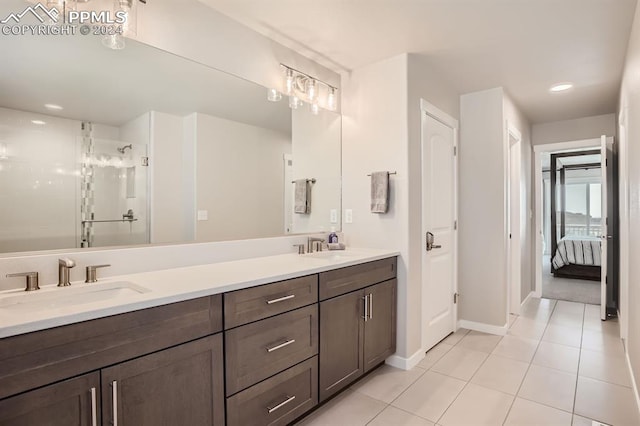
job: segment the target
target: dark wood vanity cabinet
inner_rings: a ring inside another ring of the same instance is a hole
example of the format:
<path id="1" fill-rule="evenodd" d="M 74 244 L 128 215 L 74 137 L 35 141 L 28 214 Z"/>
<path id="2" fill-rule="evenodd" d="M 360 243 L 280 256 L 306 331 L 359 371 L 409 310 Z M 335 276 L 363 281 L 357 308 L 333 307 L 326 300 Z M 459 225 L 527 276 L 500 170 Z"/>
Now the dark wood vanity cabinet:
<path id="1" fill-rule="evenodd" d="M 217 295 L 132 312 L 8 338 L 0 339 L 0 399 L 0 425 L 43 425 L 58 426 L 81 425 L 111 425 L 116 415 L 118 425 L 224 425 L 224 365 L 222 333 L 222 296 Z"/>
<path id="2" fill-rule="evenodd" d="M 98 372 L 88 374 L 47 386 L 6 399 L 0 401 L 0 426 L 94 426 L 99 422 L 100 408 L 100 376 Z"/>
<path id="3" fill-rule="evenodd" d="M 155 425 L 224 425 L 224 380 L 221 369 L 223 362 L 223 346 L 221 334 L 217 334 L 113 366 L 101 370 L 102 388 L 102 425 L 116 424 L 124 426 Z"/>
<path id="4" fill-rule="evenodd" d="M 320 274 L 320 297 L 325 299 L 320 302 L 320 313 L 319 398 L 323 401 L 346 387 L 394 353 L 396 348 L 396 310 L 397 300 L 396 259 L 392 258 Z M 358 287 L 362 289 L 350 291 Z"/>
<path id="5" fill-rule="evenodd" d="M 395 351 L 396 329 L 396 257 L 226 293 L 136 311 L 11 337 L 0 339 L 0 426 L 77 426 L 248 425 L 285 425 L 294 421 L 381 363 Z"/>

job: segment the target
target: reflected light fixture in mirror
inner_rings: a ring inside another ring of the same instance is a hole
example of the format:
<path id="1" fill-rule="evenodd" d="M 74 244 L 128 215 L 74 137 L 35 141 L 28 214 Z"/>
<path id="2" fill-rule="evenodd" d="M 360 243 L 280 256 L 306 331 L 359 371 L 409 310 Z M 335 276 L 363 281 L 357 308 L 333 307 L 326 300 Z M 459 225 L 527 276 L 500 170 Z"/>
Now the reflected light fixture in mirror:
<path id="1" fill-rule="evenodd" d="M 285 72 L 285 78 L 284 82 L 285 92 L 289 97 L 289 105 L 292 109 L 296 109 L 305 102 L 309 103 L 312 114 L 317 115 L 321 107 L 334 112 L 337 108 L 337 98 L 336 96 L 337 88 L 323 81 L 285 65 L 281 64 Z M 268 95 L 269 101 L 276 101 L 276 96 L 270 88 Z"/>
<path id="2" fill-rule="evenodd" d="M 281 100 L 282 99 L 282 95 L 278 90 L 271 88 L 269 89 L 268 90 L 268 94 L 267 99 L 272 102 L 277 102 Z"/>
<path id="3" fill-rule="evenodd" d="M 0 159 L 6 160 L 7 158 L 8 160 L 8 155 L 7 150 L 8 152 L 7 145 L 7 144 L 3 142 L 0 142 Z"/>

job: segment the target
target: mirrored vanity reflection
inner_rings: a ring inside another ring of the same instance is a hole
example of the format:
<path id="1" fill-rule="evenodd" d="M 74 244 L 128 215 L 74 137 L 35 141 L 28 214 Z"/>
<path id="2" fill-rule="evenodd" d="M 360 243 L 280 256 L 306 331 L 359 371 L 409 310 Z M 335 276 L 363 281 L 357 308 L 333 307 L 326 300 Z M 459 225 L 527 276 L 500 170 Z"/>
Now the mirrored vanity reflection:
<path id="1" fill-rule="evenodd" d="M 126 49 L 117 52 L 104 48 L 96 37 L 11 37 L 0 43 L 3 65 L 0 69 L 0 253 L 155 243 L 202 242 L 272 237 L 296 233 L 324 232 L 333 227 L 340 229 L 341 191 L 341 115 L 322 108 L 317 116 L 307 108 L 290 109 L 285 98 L 278 102 L 267 101 L 267 88 L 134 41 L 128 41 Z M 301 179 L 315 180 L 310 189 L 311 206 L 309 214 L 294 213 L 294 181 Z"/>

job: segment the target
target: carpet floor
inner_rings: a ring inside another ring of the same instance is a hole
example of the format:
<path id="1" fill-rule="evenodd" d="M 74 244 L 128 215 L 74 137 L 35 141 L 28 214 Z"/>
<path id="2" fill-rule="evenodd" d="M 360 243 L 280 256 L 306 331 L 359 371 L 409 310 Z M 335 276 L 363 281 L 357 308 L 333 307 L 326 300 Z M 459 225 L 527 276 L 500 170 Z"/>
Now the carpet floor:
<path id="1" fill-rule="evenodd" d="M 601 286 L 600 282 L 586 280 L 559 278 L 553 276 L 550 271 L 550 260 L 548 256 L 543 256 L 543 262 L 542 285 L 542 297 L 545 298 L 563 300 L 589 304 L 600 305 L 601 297 Z"/>

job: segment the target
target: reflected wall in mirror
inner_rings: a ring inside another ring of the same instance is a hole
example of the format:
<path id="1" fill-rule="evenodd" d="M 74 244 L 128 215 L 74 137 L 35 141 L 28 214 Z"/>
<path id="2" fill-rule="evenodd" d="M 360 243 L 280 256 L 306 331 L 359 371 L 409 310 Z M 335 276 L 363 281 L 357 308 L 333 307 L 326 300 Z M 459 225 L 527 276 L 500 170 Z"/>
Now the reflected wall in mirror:
<path id="1" fill-rule="evenodd" d="M 104 49 L 99 40 L 89 37 L 13 37 L 0 44 L 4 64 L 0 71 L 0 253 L 152 243 L 199 242 L 271 237 L 295 233 L 324 232 L 335 226 L 340 230 L 341 188 L 341 115 L 325 110 L 314 116 L 307 108 L 289 109 L 286 99 L 269 103 L 266 88 L 200 64 L 131 40 L 124 51 Z M 294 214 L 295 196 L 293 180 L 315 179 L 310 195 L 311 206 L 309 214 Z"/>

